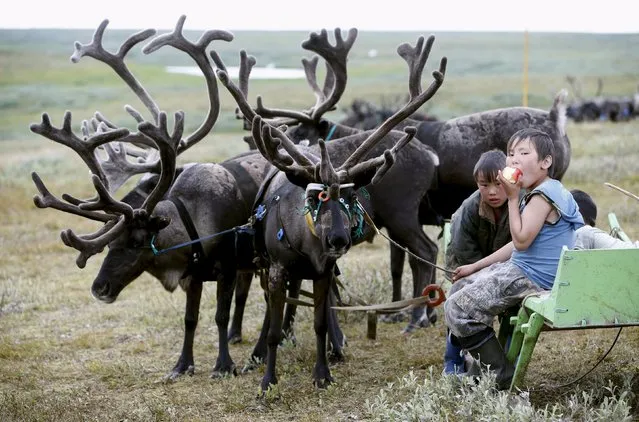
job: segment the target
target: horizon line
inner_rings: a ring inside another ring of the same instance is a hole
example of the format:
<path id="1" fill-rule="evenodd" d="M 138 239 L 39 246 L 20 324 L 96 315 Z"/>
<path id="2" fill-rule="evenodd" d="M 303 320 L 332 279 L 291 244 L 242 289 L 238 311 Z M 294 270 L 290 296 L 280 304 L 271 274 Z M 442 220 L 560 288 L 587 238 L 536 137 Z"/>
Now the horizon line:
<path id="1" fill-rule="evenodd" d="M 577 30 L 535 29 L 361 29 L 355 26 L 358 31 L 367 32 L 395 32 L 399 33 L 416 32 L 465 33 L 525 33 L 564 34 L 582 34 L 605 35 L 638 35 L 639 31 L 632 32 L 614 31 L 595 31 Z M 72 27 L 50 26 L 9 26 L 11 27 L 0 26 L 0 30 L 86 30 L 95 31 L 96 27 Z M 285 29 L 263 28 L 214 28 L 240 32 L 313 32 L 319 29 L 289 28 Z M 109 27 L 108 30 L 127 31 L 138 31 L 148 29 L 140 27 L 135 28 L 129 27 Z M 203 31 L 209 30 L 212 28 L 185 28 L 184 32 Z M 169 31 L 174 29 L 174 27 L 150 27 L 157 30 L 165 30 Z M 347 30 L 351 28 L 344 27 L 343 30 Z M 328 30 L 329 28 L 319 28 Z M 337 28 L 330 28 L 332 30 Z"/>

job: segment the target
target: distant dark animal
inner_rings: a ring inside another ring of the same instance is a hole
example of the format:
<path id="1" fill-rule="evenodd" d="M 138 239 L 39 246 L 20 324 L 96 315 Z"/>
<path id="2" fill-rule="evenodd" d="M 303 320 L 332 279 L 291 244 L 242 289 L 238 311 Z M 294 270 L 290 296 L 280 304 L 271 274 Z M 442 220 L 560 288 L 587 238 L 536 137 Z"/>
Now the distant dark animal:
<path id="1" fill-rule="evenodd" d="M 566 79 L 570 85 L 573 91 L 574 101 L 567 106 L 567 117 L 577 122 L 590 121 L 609 121 L 616 122 L 627 121 L 635 117 L 638 112 L 637 107 L 639 106 L 636 93 L 633 97 L 614 96 L 606 96 L 602 95 L 603 89 L 603 80 L 599 77 L 597 91 L 594 97 L 584 98 L 581 92 L 581 86 L 578 80 L 573 76 L 567 76 Z"/>
<path id="2" fill-rule="evenodd" d="M 263 392 L 277 382 L 275 367 L 277 348 L 280 340 L 285 287 L 288 280 L 313 279 L 317 354 L 313 377 L 315 384 L 322 387 L 332 382 L 325 351 L 329 305 L 328 291 L 334 280 L 337 260 L 364 236 L 358 236 L 370 209 L 374 219 L 393 218 L 407 230 L 398 236 L 415 237 L 415 226 L 419 227 L 417 213 L 425 190 L 421 192 L 416 188 L 425 185 L 427 190 L 435 172 L 436 156 L 416 142 L 409 142 L 413 129 L 406 129 L 406 134 L 398 141 L 401 132 L 390 131 L 397 123 L 411 114 L 432 96 L 442 84 L 447 60 L 442 60 L 439 71 L 432 72 L 435 80 L 425 92 L 420 91 L 421 74 L 434 40 L 432 36 L 425 45 L 421 37 L 414 49 L 405 43 L 397 50 L 407 62 L 410 70 L 410 102 L 376 130 L 329 142 L 319 141 L 319 157 L 310 149 L 296 146 L 286 133 L 269 124 L 248 105 L 244 90 L 233 85 L 224 70 L 218 70 L 218 77 L 234 96 L 244 116 L 251 121 L 253 138 L 259 150 L 281 172 L 263 184 L 256 203 L 263 207 L 265 213 L 256 230 L 263 236 L 264 262 L 268 267 L 268 279 L 266 286 L 268 302 L 266 371 L 261 384 Z M 336 68 L 345 65 L 345 59 L 356 33 L 352 30 L 345 43 L 336 31 L 337 47 L 329 45 L 326 31 L 311 36 L 304 46 L 323 56 L 331 54 L 330 64 L 334 73 Z M 422 168 L 411 166 L 421 160 L 429 176 L 425 182 L 418 175 L 402 184 L 390 183 L 394 170 L 412 168 L 417 173 L 424 172 Z M 370 204 L 357 194 L 358 188 L 365 185 L 370 196 Z M 346 81 L 336 77 L 333 87 L 337 88 Z M 328 107 L 321 99 L 317 108 Z M 437 250 L 435 245 L 434 254 L 428 258 L 435 259 Z"/>

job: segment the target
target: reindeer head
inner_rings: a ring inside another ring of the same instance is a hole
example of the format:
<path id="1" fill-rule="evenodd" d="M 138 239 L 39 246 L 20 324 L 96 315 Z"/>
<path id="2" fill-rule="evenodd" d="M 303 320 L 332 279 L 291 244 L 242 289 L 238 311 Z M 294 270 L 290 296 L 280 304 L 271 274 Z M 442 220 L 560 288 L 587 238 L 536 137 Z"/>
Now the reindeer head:
<path id="1" fill-rule="evenodd" d="M 50 193 L 36 172 L 31 175 L 41 195 L 34 197 L 35 205 L 41 208 L 49 207 L 104 223 L 94 234 L 77 235 L 70 229 L 61 232 L 62 241 L 81 252 L 75 263 L 82 269 L 90 257 L 101 252 L 108 246 L 109 251 L 93 284 L 92 291 L 95 297 L 106 302 L 113 302 L 121 290 L 148 268 L 156 259 L 153 252 L 153 241 L 171 222 L 166 214 L 155 214 L 156 207 L 175 182 L 177 156 L 205 137 L 214 125 L 219 113 L 219 99 L 215 74 L 205 51 L 209 43 L 216 39 L 230 41 L 233 35 L 224 31 L 206 31 L 195 45 L 181 35 L 185 17 L 182 15 L 172 33 L 159 36 L 150 41 L 142 50 L 148 54 L 166 45 L 182 50 L 194 59 L 205 76 L 209 98 L 209 111 L 204 121 L 194 133 L 183 138 L 184 112 L 175 112 L 173 132 L 169 133 L 166 113 L 162 112 L 154 101 L 129 70 L 124 61 L 126 54 L 137 44 L 154 35 L 154 30 L 143 31 L 129 37 L 114 55 L 103 48 L 102 40 L 108 21 L 103 21 L 94 34 L 90 44 L 75 43 L 75 51 L 71 58 L 76 63 L 84 56 L 90 56 L 110 66 L 134 92 L 146 107 L 152 117 L 148 122 L 139 112 L 127 105 L 125 109 L 137 122 L 137 133 L 124 128 L 118 128 L 98 113 L 88 122 L 82 122 L 83 137 L 76 136 L 71 129 L 71 112 L 66 112 L 62 128 L 53 127 L 47 114 L 43 114 L 41 123 L 31 125 L 32 131 L 75 150 L 91 170 L 93 184 L 97 192 L 97 198 L 86 200 L 77 199 L 65 194 L 60 200 Z M 119 202 L 111 195 L 132 175 L 148 172 L 160 173 L 150 179 L 142 181 L 134 191 Z M 101 160 L 97 148 L 104 148 L 109 159 Z M 164 286 L 173 290 L 178 283 L 170 283 Z M 137 163 L 129 161 L 128 157 L 139 159 Z"/>

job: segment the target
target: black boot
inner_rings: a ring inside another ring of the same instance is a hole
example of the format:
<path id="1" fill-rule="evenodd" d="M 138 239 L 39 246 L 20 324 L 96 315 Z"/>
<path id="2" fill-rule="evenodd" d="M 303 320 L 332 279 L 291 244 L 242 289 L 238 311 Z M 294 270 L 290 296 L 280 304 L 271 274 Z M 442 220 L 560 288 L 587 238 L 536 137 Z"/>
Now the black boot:
<path id="1" fill-rule="evenodd" d="M 504 352 L 493 330 L 491 329 L 476 335 L 458 339 L 463 348 L 467 350 L 470 354 L 484 366 L 488 366 L 491 371 L 495 372 L 496 376 L 496 382 L 498 390 L 505 390 L 509 389 L 514 373 L 514 366 L 508 361 Z"/>

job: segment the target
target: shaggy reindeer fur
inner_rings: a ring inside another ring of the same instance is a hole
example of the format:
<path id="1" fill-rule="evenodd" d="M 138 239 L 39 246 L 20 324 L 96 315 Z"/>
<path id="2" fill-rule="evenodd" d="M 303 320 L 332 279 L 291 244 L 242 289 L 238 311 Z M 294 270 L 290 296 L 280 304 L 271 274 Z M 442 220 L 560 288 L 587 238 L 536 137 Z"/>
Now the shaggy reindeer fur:
<path id="1" fill-rule="evenodd" d="M 122 290 L 145 271 L 155 276 L 168 291 L 174 291 L 179 285 L 186 292 L 185 333 L 181 355 L 167 378 L 173 379 L 185 373 L 194 373 L 193 342 L 198 320 L 203 281 L 217 281 L 217 304 L 216 321 L 219 339 L 218 345 L 219 351 L 213 374 L 217 376 L 235 372 L 235 365 L 229 353 L 227 332 L 232 298 L 236 279 L 235 236 L 231 233 L 202 242 L 204 255 L 200 264 L 194 267 L 191 258 L 194 251 L 191 247 L 184 247 L 156 256 L 148 247 L 154 228 L 135 220 L 130 223 L 131 228 L 109 244 L 109 250 L 92 285 L 92 294 L 100 300 L 109 303 L 115 301 Z M 192 240 L 172 199 L 179 198 L 185 206 L 199 235 L 205 236 L 221 232 L 246 223 L 252 212 L 252 204 L 261 183 L 271 166 L 260 154 L 244 154 L 219 164 L 192 164 L 182 170 L 170 190 L 154 209 L 153 218 L 171 222 L 156 234 L 155 244 L 158 250 Z M 242 314 L 253 272 L 237 273 L 239 295 L 231 330 L 231 335 L 240 333 Z M 142 181 L 122 200 L 133 207 L 138 207 L 157 181 L 157 177 Z"/>

